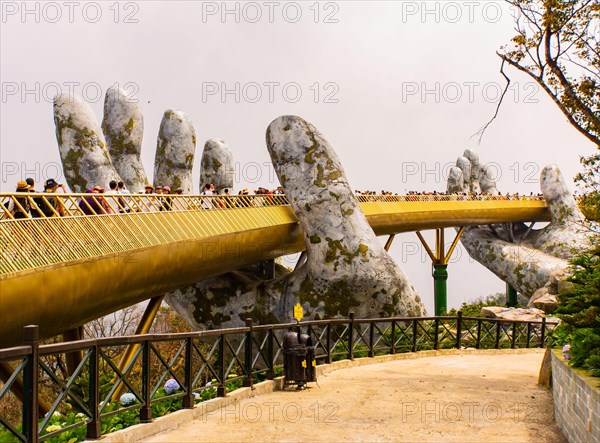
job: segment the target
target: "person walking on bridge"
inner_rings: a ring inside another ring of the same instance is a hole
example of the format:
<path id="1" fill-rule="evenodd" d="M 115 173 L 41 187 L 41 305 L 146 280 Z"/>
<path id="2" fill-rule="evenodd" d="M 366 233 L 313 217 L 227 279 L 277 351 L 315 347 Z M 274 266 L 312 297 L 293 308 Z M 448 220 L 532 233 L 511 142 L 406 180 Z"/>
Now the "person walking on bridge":
<path id="1" fill-rule="evenodd" d="M 31 206 L 28 198 L 26 197 L 13 198 L 9 201 L 7 209 L 10 214 L 16 219 L 20 219 L 29 218 L 30 214 Z M 18 181 L 16 189 L 16 193 L 27 193 L 30 191 L 30 187 L 26 181 Z"/>

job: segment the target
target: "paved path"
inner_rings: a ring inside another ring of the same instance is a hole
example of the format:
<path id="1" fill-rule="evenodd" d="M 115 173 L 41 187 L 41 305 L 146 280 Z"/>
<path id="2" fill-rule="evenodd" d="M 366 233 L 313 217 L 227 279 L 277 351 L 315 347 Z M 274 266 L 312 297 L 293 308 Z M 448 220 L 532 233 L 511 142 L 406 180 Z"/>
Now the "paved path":
<path id="1" fill-rule="evenodd" d="M 543 353 L 480 355 L 474 353 L 394 361 L 339 370 L 320 377 L 319 383 L 304 391 L 281 391 L 240 401 L 221 410 L 209 411 L 199 419 L 182 425 L 177 429 L 149 438 L 146 442 L 216 442 L 309 441 L 313 442 L 372 441 L 467 442 L 545 442 L 560 443 L 565 441 L 554 421 L 551 392 L 536 385 Z"/>

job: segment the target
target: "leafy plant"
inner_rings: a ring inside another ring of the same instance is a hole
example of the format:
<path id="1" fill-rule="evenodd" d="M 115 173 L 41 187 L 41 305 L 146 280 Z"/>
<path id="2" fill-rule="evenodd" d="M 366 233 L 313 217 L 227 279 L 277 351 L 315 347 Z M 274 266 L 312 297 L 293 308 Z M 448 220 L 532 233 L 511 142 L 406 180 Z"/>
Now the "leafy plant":
<path id="1" fill-rule="evenodd" d="M 558 294 L 561 304 L 557 310 L 557 314 L 562 318 L 563 322 L 559 331 L 561 342 L 555 342 L 559 345 L 567 343 L 571 345 L 570 355 L 571 354 L 570 364 L 575 367 L 583 367 L 589 369 L 594 376 L 600 377 L 600 239 L 595 236 L 593 248 L 577 256 L 572 262 L 574 273 L 568 280 L 572 284 Z"/>

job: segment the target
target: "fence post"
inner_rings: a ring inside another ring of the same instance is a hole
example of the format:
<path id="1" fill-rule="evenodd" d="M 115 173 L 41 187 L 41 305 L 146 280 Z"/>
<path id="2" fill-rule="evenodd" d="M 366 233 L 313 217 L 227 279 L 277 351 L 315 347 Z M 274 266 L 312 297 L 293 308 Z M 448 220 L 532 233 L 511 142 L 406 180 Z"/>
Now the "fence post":
<path id="1" fill-rule="evenodd" d="M 268 370 L 266 375 L 268 380 L 272 380 L 275 374 L 274 367 L 275 364 L 274 359 L 274 331 L 272 327 L 267 331 L 267 350 Z"/>
<path id="2" fill-rule="evenodd" d="M 245 358 L 244 362 L 246 377 L 243 383 L 243 386 L 252 388 L 253 384 L 252 375 L 252 344 L 253 326 L 253 322 L 251 318 L 246 318 L 245 322 L 250 331 L 246 332 L 245 351 Z"/>
<path id="3" fill-rule="evenodd" d="M 526 348 L 529 348 L 530 346 L 531 327 L 531 322 L 528 322 L 527 325 L 527 331 L 526 344 Z"/>
<path id="4" fill-rule="evenodd" d="M 218 357 L 219 371 L 219 385 L 217 389 L 217 395 L 220 397 L 226 397 L 225 374 L 225 335 L 221 334 L 220 336 Z"/>
<path id="5" fill-rule="evenodd" d="M 517 325 L 516 321 L 513 321 L 512 330 L 511 349 L 515 349 L 516 339 Z"/>
<path id="6" fill-rule="evenodd" d="M 437 350 L 439 349 L 439 319 L 440 318 L 436 317 L 434 322 L 435 326 L 435 334 L 434 345 L 434 349 Z"/>
<path id="7" fill-rule="evenodd" d="M 462 312 L 460 309 L 457 314 L 458 314 L 457 318 L 457 322 L 456 343 L 456 349 L 460 349 L 461 345 L 462 331 Z"/>
<path id="8" fill-rule="evenodd" d="M 87 425 L 87 429 L 86 438 L 91 439 L 98 439 L 101 435 L 101 430 L 99 412 L 99 359 L 98 346 L 96 343 L 92 348 L 92 352 L 90 356 L 89 365 L 89 397 L 91 416 L 91 420 Z"/>
<path id="9" fill-rule="evenodd" d="M 326 352 L 325 363 L 330 364 L 331 362 L 331 322 L 326 325 L 327 330 L 326 333 Z"/>
<path id="10" fill-rule="evenodd" d="M 369 357 L 374 357 L 375 354 L 374 349 L 374 340 L 375 326 L 374 322 L 370 322 L 370 326 L 369 345 Z"/>
<path id="11" fill-rule="evenodd" d="M 412 342 L 412 347 L 411 352 L 416 352 L 417 348 L 417 337 L 418 321 L 417 319 L 413 319 L 412 324 L 413 333 Z"/>
<path id="12" fill-rule="evenodd" d="M 495 349 L 499 349 L 500 333 L 501 327 L 501 323 L 502 322 L 498 321 L 496 323 L 496 330 L 495 345 Z"/>
<path id="13" fill-rule="evenodd" d="M 349 316 L 348 349 L 348 358 L 349 360 L 353 360 L 354 337 L 354 312 L 350 311 L 352 312 L 349 312 Z"/>
<path id="14" fill-rule="evenodd" d="M 541 343 L 540 347 L 543 348 L 545 347 L 545 342 L 546 324 L 546 317 L 543 317 L 542 320 L 541 339 Z"/>
<path id="15" fill-rule="evenodd" d="M 151 394 L 151 385 L 150 362 L 151 354 L 150 341 L 146 339 L 143 344 L 142 355 L 142 395 L 144 403 L 140 410 L 140 421 L 143 423 L 152 421 Z"/>
<path id="16" fill-rule="evenodd" d="M 477 332 L 476 349 L 480 349 L 481 339 L 482 320 L 479 318 L 477 321 Z"/>
<path id="17" fill-rule="evenodd" d="M 38 402 L 39 366 L 38 362 L 39 358 L 39 327 L 35 325 L 24 326 L 23 334 L 24 340 L 24 345 L 32 347 L 23 371 L 23 398 L 22 407 L 23 433 L 29 442 L 37 443 L 38 439 L 38 415 L 39 407 Z"/>
<path id="18" fill-rule="evenodd" d="M 392 320 L 391 329 L 391 341 L 390 354 L 395 354 L 395 341 L 396 343 L 395 335 L 395 331 L 396 321 L 394 320 Z"/>
<path id="19" fill-rule="evenodd" d="M 192 357 L 193 341 L 191 337 L 188 337 L 186 340 L 185 358 L 184 367 L 184 377 L 186 388 L 185 386 L 186 392 L 182 400 L 182 407 L 188 409 L 193 408 L 194 404 L 193 385 L 192 362 Z"/>

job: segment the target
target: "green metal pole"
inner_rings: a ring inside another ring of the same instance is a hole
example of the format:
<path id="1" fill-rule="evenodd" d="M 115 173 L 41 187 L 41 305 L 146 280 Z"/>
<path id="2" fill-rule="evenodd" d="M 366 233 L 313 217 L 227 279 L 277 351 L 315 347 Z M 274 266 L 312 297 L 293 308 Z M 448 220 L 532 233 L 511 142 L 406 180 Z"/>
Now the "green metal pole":
<path id="1" fill-rule="evenodd" d="M 506 283 L 506 303 L 507 307 L 516 307 L 518 303 L 517 290 L 513 288 L 510 284 Z"/>
<path id="2" fill-rule="evenodd" d="M 435 315 L 438 316 L 442 315 L 443 312 L 447 311 L 447 278 L 448 280 L 447 264 L 433 264 L 434 289 Z"/>

